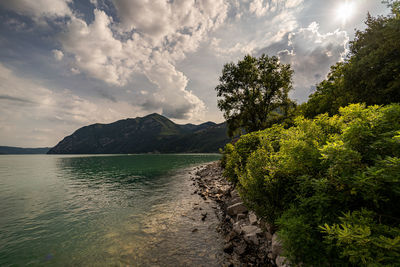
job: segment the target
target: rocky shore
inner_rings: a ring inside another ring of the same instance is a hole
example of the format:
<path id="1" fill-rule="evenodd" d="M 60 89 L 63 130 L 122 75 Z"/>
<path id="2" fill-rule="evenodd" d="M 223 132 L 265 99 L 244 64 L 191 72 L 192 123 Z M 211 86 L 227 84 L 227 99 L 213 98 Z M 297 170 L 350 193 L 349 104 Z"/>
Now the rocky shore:
<path id="1" fill-rule="evenodd" d="M 216 210 L 217 215 L 220 220 L 220 224 L 217 230 L 224 236 L 225 242 L 224 251 L 227 255 L 227 262 L 226 266 L 277 266 L 281 267 L 289 265 L 284 257 L 280 255 L 282 251 L 282 247 L 273 228 L 258 217 L 252 212 L 247 210 L 239 195 L 231 183 L 226 180 L 222 175 L 222 169 L 217 161 L 196 168 L 192 179 L 197 188 L 194 193 L 199 195 L 206 201 L 210 200 L 216 202 L 218 206 Z M 203 220 L 207 219 L 204 216 Z"/>

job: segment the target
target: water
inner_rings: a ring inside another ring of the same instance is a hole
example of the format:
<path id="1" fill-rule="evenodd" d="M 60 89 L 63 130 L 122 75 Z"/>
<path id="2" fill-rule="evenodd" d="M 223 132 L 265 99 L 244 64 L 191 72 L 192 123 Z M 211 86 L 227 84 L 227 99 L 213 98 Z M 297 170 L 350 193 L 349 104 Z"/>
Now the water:
<path id="1" fill-rule="evenodd" d="M 0 266 L 168 266 L 219 266 L 223 260 L 222 247 L 223 243 L 215 229 L 217 220 L 211 203 L 205 203 L 200 197 L 192 193 L 195 189 L 188 173 L 194 166 L 219 159 L 219 155 L 205 154 L 194 155 L 134 155 L 90 156 L 32 155 L 0 156 Z M 207 221 L 201 221 L 201 212 L 208 212 Z"/>

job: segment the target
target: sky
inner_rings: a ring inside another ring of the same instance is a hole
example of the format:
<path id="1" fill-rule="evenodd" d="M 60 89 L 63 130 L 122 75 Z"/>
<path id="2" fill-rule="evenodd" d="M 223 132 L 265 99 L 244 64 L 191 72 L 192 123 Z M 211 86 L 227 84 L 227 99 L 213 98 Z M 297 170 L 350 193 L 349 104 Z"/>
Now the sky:
<path id="1" fill-rule="evenodd" d="M 374 15 L 386 15 L 390 10 L 378 0 L 173 0 L 0 0 L 0 145 L 28 147 L 54 146 L 65 136 L 83 126 L 95 123 L 109 123 L 120 119 L 140 117 L 156 112 L 165 116 L 177 123 L 199 123 L 207 121 L 222 122 L 224 117 L 217 107 L 216 87 L 224 64 L 241 60 L 247 53 L 257 57 L 264 53 L 270 56 L 279 56 L 281 62 L 290 63 L 294 72 L 292 98 L 302 104 L 315 89 L 315 85 L 325 78 L 331 66 L 345 57 L 349 42 L 354 38 L 355 29 L 363 29 L 367 11 Z"/>

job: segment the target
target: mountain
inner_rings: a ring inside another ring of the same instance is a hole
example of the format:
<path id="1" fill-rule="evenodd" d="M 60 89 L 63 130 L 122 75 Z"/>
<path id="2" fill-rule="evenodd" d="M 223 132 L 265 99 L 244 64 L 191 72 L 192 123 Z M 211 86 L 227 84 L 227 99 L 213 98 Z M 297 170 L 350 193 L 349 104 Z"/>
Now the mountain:
<path id="1" fill-rule="evenodd" d="M 49 147 L 41 148 L 26 148 L 16 147 L 4 146 L 0 146 L 0 154 L 46 154 L 50 149 Z"/>
<path id="2" fill-rule="evenodd" d="M 217 124 L 212 122 L 207 122 L 199 125 L 189 124 L 182 125 L 176 124 L 167 118 L 155 113 L 144 117 L 120 120 L 109 124 L 94 124 L 80 128 L 71 135 L 66 137 L 54 147 L 49 150 L 48 154 L 107 154 L 130 153 L 201 153 L 216 152 L 230 141 L 226 133 L 226 123 Z"/>

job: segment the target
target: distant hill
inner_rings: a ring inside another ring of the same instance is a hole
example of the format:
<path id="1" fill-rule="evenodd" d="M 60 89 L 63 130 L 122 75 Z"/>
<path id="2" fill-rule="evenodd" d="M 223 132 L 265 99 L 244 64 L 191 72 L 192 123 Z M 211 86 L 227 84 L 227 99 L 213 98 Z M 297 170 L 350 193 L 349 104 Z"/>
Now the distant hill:
<path id="1" fill-rule="evenodd" d="M 199 125 L 189 124 L 182 125 L 176 124 L 167 118 L 155 113 L 147 116 L 130 119 L 121 120 L 108 124 L 94 124 L 80 128 L 71 135 L 66 137 L 55 146 L 48 151 L 48 154 L 108 154 L 131 153 L 203 153 L 216 152 L 230 141 L 226 133 L 227 131 L 225 123 L 218 124 L 211 122 L 207 122 Z"/>
<path id="2" fill-rule="evenodd" d="M 16 147 L 4 146 L 0 146 L 0 154 L 46 154 L 50 149 L 49 147 L 41 148 L 26 148 Z"/>

